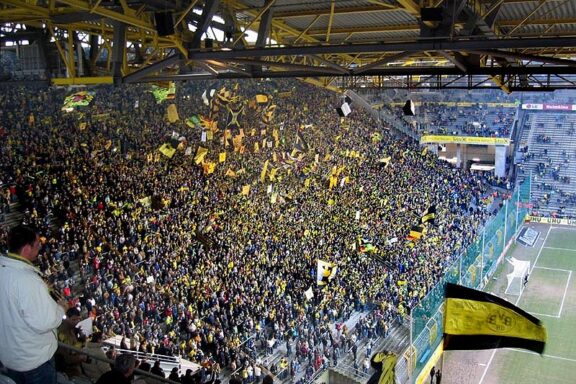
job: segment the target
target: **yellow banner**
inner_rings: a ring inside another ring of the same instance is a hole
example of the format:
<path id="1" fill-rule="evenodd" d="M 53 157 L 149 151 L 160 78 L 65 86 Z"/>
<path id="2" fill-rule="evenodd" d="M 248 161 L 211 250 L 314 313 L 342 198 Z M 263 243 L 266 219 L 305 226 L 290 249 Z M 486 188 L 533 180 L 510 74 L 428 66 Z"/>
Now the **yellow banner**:
<path id="1" fill-rule="evenodd" d="M 196 153 L 194 160 L 195 163 L 198 164 L 203 163 L 206 156 L 208 152 L 208 149 L 199 146 Z"/>
<path id="2" fill-rule="evenodd" d="M 171 123 L 173 123 L 179 120 L 179 116 L 177 110 L 177 108 L 175 104 L 170 104 L 167 109 L 167 120 Z"/>
<path id="3" fill-rule="evenodd" d="M 266 160 L 263 166 L 260 176 L 260 180 L 263 184 L 264 183 L 266 174 L 267 173 L 268 163 L 269 165 L 269 160 Z"/>
<path id="4" fill-rule="evenodd" d="M 172 158 L 174 154 L 176 151 L 177 150 L 170 145 L 171 144 L 165 143 L 158 149 L 161 153 L 169 158 Z"/>
<path id="5" fill-rule="evenodd" d="M 426 105 L 441 105 L 451 107 L 463 107 L 484 106 L 494 108 L 498 107 L 509 108 L 515 108 L 520 105 L 519 100 L 515 102 L 487 102 L 489 103 L 483 102 L 479 103 L 467 102 L 425 102 Z M 391 106 L 402 106 L 406 103 L 402 102 L 393 102 L 388 104 Z M 422 102 L 414 102 L 414 105 L 419 106 L 423 104 Z"/>
<path id="6" fill-rule="evenodd" d="M 467 144 L 490 145 L 510 145 L 510 139 L 506 138 L 479 137 L 469 136 L 457 136 L 435 135 L 425 135 L 420 137 L 420 144 L 439 143 L 446 143 Z"/>
<path id="7" fill-rule="evenodd" d="M 527 216 L 526 221 L 532 222 L 535 223 L 552 224 L 563 225 L 576 226 L 576 219 L 568 219 L 554 218 L 548 217 L 530 216 L 531 215 Z"/>
<path id="8" fill-rule="evenodd" d="M 498 304 L 489 302 L 454 298 L 448 298 L 446 301 L 446 308 L 445 325 L 444 330 L 446 334 L 455 335 L 484 335 L 510 337 L 546 342 L 546 330 L 542 327 L 532 322 L 525 317 L 511 309 Z"/>

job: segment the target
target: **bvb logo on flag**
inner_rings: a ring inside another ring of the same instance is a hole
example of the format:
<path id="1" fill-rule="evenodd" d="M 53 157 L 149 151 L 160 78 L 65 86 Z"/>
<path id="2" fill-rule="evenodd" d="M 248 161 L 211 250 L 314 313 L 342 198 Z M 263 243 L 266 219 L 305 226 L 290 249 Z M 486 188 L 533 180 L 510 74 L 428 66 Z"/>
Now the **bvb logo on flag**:
<path id="1" fill-rule="evenodd" d="M 509 333 L 514 326 L 514 322 L 512 317 L 505 311 L 504 311 L 499 308 L 497 308 L 491 311 L 490 311 L 486 320 L 488 328 L 495 332 L 502 334 Z"/>

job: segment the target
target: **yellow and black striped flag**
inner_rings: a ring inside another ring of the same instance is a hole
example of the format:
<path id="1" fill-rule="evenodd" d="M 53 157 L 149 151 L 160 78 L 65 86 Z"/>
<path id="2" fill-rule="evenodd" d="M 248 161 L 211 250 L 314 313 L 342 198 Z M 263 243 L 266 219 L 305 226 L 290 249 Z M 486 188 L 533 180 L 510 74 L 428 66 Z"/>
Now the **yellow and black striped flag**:
<path id="1" fill-rule="evenodd" d="M 501 348 L 522 348 L 542 354 L 547 338 L 547 333 L 540 320 L 505 300 L 489 294 L 454 284 L 448 283 L 446 287 L 446 296 L 444 320 L 444 350 L 475 350 Z"/>
<path id="2" fill-rule="evenodd" d="M 423 214 L 421 218 L 421 223 L 423 224 L 429 222 L 433 224 L 435 224 L 436 205 L 431 205 Z"/>
<path id="3" fill-rule="evenodd" d="M 408 240 L 412 241 L 420 239 L 422 237 L 424 230 L 424 226 L 422 225 L 416 225 L 411 227 L 410 231 L 407 237 Z"/>

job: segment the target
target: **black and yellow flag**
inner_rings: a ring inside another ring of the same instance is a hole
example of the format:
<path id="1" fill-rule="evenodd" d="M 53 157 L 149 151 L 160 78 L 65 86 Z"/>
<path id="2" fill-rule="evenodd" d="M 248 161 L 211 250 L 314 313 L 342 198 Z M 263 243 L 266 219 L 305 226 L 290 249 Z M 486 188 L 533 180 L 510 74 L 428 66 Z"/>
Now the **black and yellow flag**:
<path id="1" fill-rule="evenodd" d="M 422 237 L 424 230 L 424 226 L 422 225 L 414 225 L 416 226 L 412 226 L 409 233 L 407 237 L 407 239 L 411 241 L 420 239 Z"/>
<path id="2" fill-rule="evenodd" d="M 444 322 L 444 350 L 475 350 L 501 348 L 521 348 L 530 350 L 541 354 L 544 349 L 547 337 L 547 333 L 540 320 L 505 300 L 489 294 L 454 284 L 448 283 L 446 287 L 446 296 Z"/>
<path id="3" fill-rule="evenodd" d="M 396 354 L 389 352 L 383 351 L 385 352 L 379 352 L 372 356 L 371 361 L 371 365 L 376 371 L 369 380 L 367 384 L 395 384 L 395 369 L 398 358 Z"/>
<path id="4" fill-rule="evenodd" d="M 433 224 L 435 224 L 436 205 L 431 205 L 423 214 L 421 218 L 421 223 L 423 224 L 429 222 Z"/>

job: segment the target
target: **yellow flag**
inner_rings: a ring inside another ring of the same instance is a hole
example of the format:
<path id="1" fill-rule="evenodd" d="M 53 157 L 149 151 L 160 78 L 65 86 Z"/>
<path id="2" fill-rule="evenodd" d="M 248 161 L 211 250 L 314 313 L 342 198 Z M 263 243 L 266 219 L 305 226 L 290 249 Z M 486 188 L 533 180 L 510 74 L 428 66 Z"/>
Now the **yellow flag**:
<path id="1" fill-rule="evenodd" d="M 214 173 L 216 167 L 216 163 L 214 162 L 205 161 L 207 162 L 203 163 L 204 174 L 210 174 Z"/>
<path id="2" fill-rule="evenodd" d="M 269 162 L 269 160 L 266 160 L 263 166 L 260 177 L 260 181 L 263 183 L 264 183 L 267 170 Z"/>
<path id="3" fill-rule="evenodd" d="M 307 188 L 310 187 L 310 178 L 307 178 L 304 182 L 304 186 Z"/>
<path id="4" fill-rule="evenodd" d="M 200 146 L 199 146 L 196 153 L 194 160 L 194 161 L 197 165 L 203 162 L 209 150 Z"/>
<path id="5" fill-rule="evenodd" d="M 85 130 L 87 126 L 87 123 L 85 122 L 81 122 L 79 125 L 79 130 Z"/>
<path id="6" fill-rule="evenodd" d="M 176 149 L 172 147 L 169 143 L 164 143 L 159 149 L 159 150 L 161 153 L 171 159 L 176 151 Z"/>
<path id="7" fill-rule="evenodd" d="M 254 145 L 254 153 L 260 152 L 259 151 L 259 146 L 258 142 L 255 142 Z"/>
<path id="8" fill-rule="evenodd" d="M 170 123 L 173 123 L 179 120 L 179 116 L 177 110 L 177 108 L 175 104 L 170 104 L 167 109 L 167 118 Z"/>
<path id="9" fill-rule="evenodd" d="M 278 168 L 274 168 L 270 170 L 269 177 L 270 181 L 275 181 L 276 174 L 278 170 Z"/>
<path id="10" fill-rule="evenodd" d="M 225 174 L 225 176 L 231 177 L 235 177 L 236 176 L 236 172 L 235 172 L 230 168 L 229 167 Z"/>
<path id="11" fill-rule="evenodd" d="M 449 283 L 446 287 L 444 326 L 445 339 L 444 346 L 445 350 L 504 348 L 508 347 L 528 349 L 541 354 L 544 349 L 547 339 L 547 332 L 540 320 L 505 300 L 490 294 L 454 284 Z"/>
<path id="12" fill-rule="evenodd" d="M 222 163 L 226 161 L 226 152 L 221 152 L 219 155 L 219 162 Z"/>
<path id="13" fill-rule="evenodd" d="M 272 192 L 271 199 L 271 203 L 274 204 L 275 204 L 277 200 L 278 194 L 279 193 L 275 192 L 273 194 Z"/>
<path id="14" fill-rule="evenodd" d="M 277 154 L 275 153 L 273 153 L 273 162 L 277 162 L 278 161 L 277 156 Z"/>
<path id="15" fill-rule="evenodd" d="M 240 135 L 236 135 L 233 139 L 233 144 L 235 151 L 239 151 L 239 150 L 242 145 L 242 138 L 244 138 Z"/>
<path id="16" fill-rule="evenodd" d="M 206 137 L 208 141 L 214 140 L 213 139 L 213 131 L 210 130 L 206 132 Z"/>
<path id="17" fill-rule="evenodd" d="M 330 177 L 329 189 L 331 189 L 337 185 L 337 175 L 336 177 L 335 175 Z"/>
<path id="18" fill-rule="evenodd" d="M 248 196 L 250 192 L 250 185 L 246 185 L 244 186 L 243 186 L 242 190 L 241 195 Z"/>

